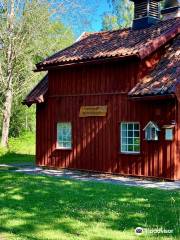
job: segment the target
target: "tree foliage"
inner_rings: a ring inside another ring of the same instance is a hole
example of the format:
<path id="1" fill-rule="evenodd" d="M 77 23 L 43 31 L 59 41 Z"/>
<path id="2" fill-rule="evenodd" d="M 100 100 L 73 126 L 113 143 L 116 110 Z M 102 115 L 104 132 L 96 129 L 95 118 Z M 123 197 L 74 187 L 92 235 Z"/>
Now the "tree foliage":
<path id="1" fill-rule="evenodd" d="M 133 6 L 134 6 L 132 2 L 128 0 L 110 0 L 112 4 L 114 13 L 116 14 L 118 20 L 118 24 L 121 28 L 126 27 L 127 27 L 131 26 L 133 18 Z"/>
<path id="2" fill-rule="evenodd" d="M 113 15 L 110 13 L 105 13 L 103 16 L 102 25 L 102 29 L 103 31 L 114 30 L 119 28 L 117 16 Z"/>
<path id="3" fill-rule="evenodd" d="M 22 109 L 21 102 L 25 95 L 39 79 L 43 74 L 33 73 L 34 64 L 51 54 L 63 48 L 72 43 L 74 37 L 71 29 L 63 25 L 59 18 L 51 18 L 54 14 L 60 13 L 63 6 L 63 1 L 60 1 L 59 5 L 53 5 L 55 1 L 47 0 L 5 0 L 0 2 L 0 111 L 0 121 L 3 133 L 3 128 L 7 128 L 6 135 L 6 143 L 8 136 L 10 126 L 10 134 L 17 135 L 30 124 L 26 121 L 31 121 L 33 113 L 31 109 Z M 7 124 L 10 119 L 11 116 L 11 125 Z"/>
<path id="4" fill-rule="evenodd" d="M 119 28 L 130 27 L 132 23 L 133 17 L 133 8 L 134 10 L 133 4 L 131 1 L 127 0 L 107 0 L 110 5 L 112 8 L 112 13 L 110 14 L 106 13 L 103 18 L 102 25 L 103 29 L 111 30 L 113 29 L 117 29 L 117 25 L 118 27 Z M 114 20 L 116 20 L 116 24 L 114 26 Z M 110 25 L 108 20 L 107 22 L 107 19 L 111 21 Z"/>
<path id="5" fill-rule="evenodd" d="M 111 30 L 119 28 L 124 28 L 129 27 L 132 25 L 134 9 L 134 3 L 129 0 L 107 0 L 109 4 L 112 9 L 112 12 L 110 13 L 105 13 L 103 17 L 102 24 L 102 29 L 105 30 Z M 163 8 L 165 1 L 161 1 L 160 4 L 161 9 Z"/>

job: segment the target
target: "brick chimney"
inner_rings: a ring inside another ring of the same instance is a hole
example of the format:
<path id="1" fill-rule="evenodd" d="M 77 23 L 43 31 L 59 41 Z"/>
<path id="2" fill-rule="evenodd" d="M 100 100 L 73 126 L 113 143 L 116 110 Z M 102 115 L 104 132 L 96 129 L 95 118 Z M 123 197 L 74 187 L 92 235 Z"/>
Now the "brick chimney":
<path id="1" fill-rule="evenodd" d="M 164 6 L 164 8 L 161 12 L 161 13 L 163 16 L 163 20 L 171 19 L 176 17 L 180 17 L 180 0 L 166 0 Z"/>
<path id="2" fill-rule="evenodd" d="M 138 29 L 150 27 L 150 26 L 155 24 L 160 21 L 160 1 L 163 1 L 161 0 L 130 0 L 134 2 L 134 16 L 133 25 L 133 29 Z"/>

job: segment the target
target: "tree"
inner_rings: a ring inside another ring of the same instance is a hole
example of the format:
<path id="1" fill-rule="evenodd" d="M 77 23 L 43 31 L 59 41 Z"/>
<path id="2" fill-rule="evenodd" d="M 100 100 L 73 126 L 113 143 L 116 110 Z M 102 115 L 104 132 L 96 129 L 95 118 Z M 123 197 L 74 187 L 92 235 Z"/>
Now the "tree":
<path id="1" fill-rule="evenodd" d="M 35 63 L 55 51 L 59 50 L 72 42 L 73 35 L 71 29 L 67 28 L 59 21 L 50 19 L 54 13 L 56 8 L 56 14 L 62 7 L 62 1 L 54 8 L 53 1 L 43 0 L 5 0 L 0 2 L 0 99 L 3 112 L 1 113 L 2 119 L 2 131 L 1 146 L 7 146 L 10 126 L 10 120 L 12 112 L 12 108 L 14 100 L 21 99 L 22 94 L 29 88 L 33 86 L 31 85 L 43 74 L 34 74 L 32 71 Z M 50 49 L 46 47 L 50 45 Z"/>
<path id="2" fill-rule="evenodd" d="M 15 57 L 14 54 L 14 47 L 13 49 L 14 41 L 14 30 L 15 20 L 14 22 L 15 14 L 15 5 L 14 0 L 9 1 L 10 7 L 8 12 L 7 8 L 7 4 L 3 9 L 2 14 L 7 13 L 7 29 L 6 27 L 7 32 L 6 36 L 1 35 L 4 31 L 1 31 L 1 33 L 0 40 L 1 38 L 2 50 L 0 50 L 4 52 L 5 48 L 6 48 L 5 54 L 6 52 L 6 61 L 4 65 L 4 66 L 0 65 L 0 75 L 2 84 L 0 85 L 4 85 L 4 90 L 5 88 L 4 95 L 4 107 L 3 118 L 2 139 L 2 146 L 6 146 L 7 144 L 7 139 L 9 132 L 9 127 L 11 111 L 12 104 L 13 88 L 12 90 L 13 72 L 13 61 Z M 4 69 L 6 64 L 7 67 L 5 76 L 3 73 L 3 67 Z M 4 25 L 4 18 L 2 22 Z M 4 30 L 3 28 L 0 29 Z"/>
<path id="3" fill-rule="evenodd" d="M 131 27 L 133 19 L 134 14 L 134 3 L 129 0 L 107 0 L 110 5 L 112 8 L 112 12 L 110 16 L 112 15 L 115 18 L 117 18 L 117 23 L 119 27 L 120 28 Z M 114 25 L 112 24 L 107 24 L 106 26 L 108 26 L 108 30 L 110 30 L 114 29 Z M 165 1 L 163 1 L 160 3 L 161 9 L 164 5 Z M 103 21 L 102 25 L 104 26 L 104 22 L 104 18 L 103 17 Z"/>
<path id="4" fill-rule="evenodd" d="M 117 19 L 117 16 L 113 15 L 110 13 L 106 13 L 103 15 L 102 26 L 102 30 L 105 31 L 118 29 L 119 27 Z"/>
<path id="5" fill-rule="evenodd" d="M 133 18 L 133 3 L 131 1 L 127 0 L 108 0 L 109 4 L 111 5 L 113 10 L 113 14 L 117 19 L 117 23 L 120 28 L 129 27 L 131 26 Z"/>

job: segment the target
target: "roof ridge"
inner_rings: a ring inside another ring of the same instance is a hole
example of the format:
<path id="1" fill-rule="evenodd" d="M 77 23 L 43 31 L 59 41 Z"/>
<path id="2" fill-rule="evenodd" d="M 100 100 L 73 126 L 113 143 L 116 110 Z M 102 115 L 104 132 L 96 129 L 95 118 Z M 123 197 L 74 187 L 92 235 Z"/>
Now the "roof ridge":
<path id="1" fill-rule="evenodd" d="M 144 48 L 143 48 L 139 51 L 139 55 L 141 59 L 145 58 L 147 56 L 151 53 L 165 44 L 170 40 L 177 36 L 180 32 L 180 24 L 178 23 L 177 23 L 170 29 L 166 29 L 168 30 L 163 33 L 163 37 L 162 35 L 159 36 L 155 39 L 151 39 L 149 43 L 148 42 L 148 46 L 144 46 Z M 149 48 L 148 50 L 147 52 L 147 48 Z"/>
<path id="2" fill-rule="evenodd" d="M 101 33 L 99 34 L 104 33 L 111 33 L 121 31 L 125 31 L 133 29 L 130 27 L 128 28 L 122 28 L 111 30 L 100 31 L 94 32 L 91 34 L 95 33 L 93 34 L 98 34 Z"/>
<path id="3" fill-rule="evenodd" d="M 129 92 L 128 95 L 131 97 L 137 97 L 149 95 L 156 95 L 175 94 L 176 90 L 176 86 L 180 83 L 179 72 L 179 60 L 180 54 L 179 49 L 180 39 L 180 35 L 178 34 L 173 40 L 170 44 L 168 42 L 165 46 L 165 51 L 157 64 L 149 73 L 142 78 L 140 80 Z"/>

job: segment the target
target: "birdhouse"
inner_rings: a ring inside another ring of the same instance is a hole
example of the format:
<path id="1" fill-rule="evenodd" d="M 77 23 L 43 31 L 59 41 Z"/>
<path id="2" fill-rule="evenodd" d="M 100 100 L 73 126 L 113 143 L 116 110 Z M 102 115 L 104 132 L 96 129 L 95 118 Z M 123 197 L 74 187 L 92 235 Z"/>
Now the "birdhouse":
<path id="1" fill-rule="evenodd" d="M 158 139 L 158 133 L 160 130 L 158 126 L 155 122 L 150 121 L 145 127 L 143 130 L 145 131 L 145 140 L 150 141 L 157 141 Z"/>

